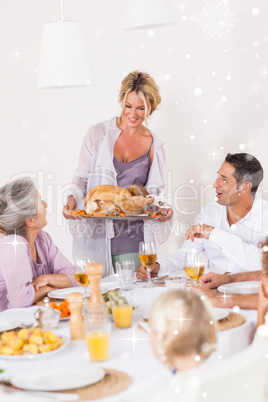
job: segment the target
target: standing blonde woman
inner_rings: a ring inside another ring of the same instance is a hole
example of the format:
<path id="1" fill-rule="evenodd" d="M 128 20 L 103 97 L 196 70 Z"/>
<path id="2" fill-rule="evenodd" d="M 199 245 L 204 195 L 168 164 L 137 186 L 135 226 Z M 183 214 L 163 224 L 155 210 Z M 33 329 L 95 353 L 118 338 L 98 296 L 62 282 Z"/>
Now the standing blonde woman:
<path id="1" fill-rule="evenodd" d="M 78 208 L 84 209 L 83 199 L 89 190 L 98 185 L 106 184 L 127 187 L 134 184 L 145 186 L 150 194 L 158 194 L 164 189 L 164 166 L 163 143 L 144 124 L 160 104 L 161 100 L 158 87 L 153 79 L 149 74 L 139 71 L 134 71 L 123 79 L 119 95 L 119 99 L 122 107 L 121 116 L 99 123 L 91 127 L 87 133 L 83 142 L 76 171 L 70 189 L 67 203 L 62 210 L 66 219 L 78 219 L 73 216 L 69 215 L 68 211 Z M 138 255 L 138 245 L 144 238 L 152 241 L 152 231 L 151 224 L 145 224 L 141 221 L 130 221 L 120 222 L 109 219 L 86 219 L 82 220 L 77 220 L 72 228 L 74 236 L 73 254 L 75 258 L 90 258 L 103 264 L 105 268 L 104 276 L 113 274 L 113 263 L 120 260 L 135 260 L 137 269 L 139 264 Z M 163 229 L 163 223 L 171 218 L 173 211 L 168 209 L 163 217 L 153 226 L 159 243 L 164 242 L 168 236 L 168 231 Z"/>

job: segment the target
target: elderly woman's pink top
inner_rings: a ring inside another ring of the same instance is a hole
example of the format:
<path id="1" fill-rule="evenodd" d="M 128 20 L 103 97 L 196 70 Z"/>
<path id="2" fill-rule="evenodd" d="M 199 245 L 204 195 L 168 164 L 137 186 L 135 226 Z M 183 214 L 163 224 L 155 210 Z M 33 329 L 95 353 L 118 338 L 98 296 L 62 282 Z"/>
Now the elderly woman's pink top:
<path id="1" fill-rule="evenodd" d="M 30 283 L 38 276 L 46 274 L 65 274 L 69 276 L 72 282 L 73 286 L 77 286 L 74 275 L 74 267 L 61 253 L 55 245 L 47 232 L 41 231 L 37 236 L 35 242 L 38 259 L 38 264 L 33 260 L 30 254 L 29 244 L 23 237 L 14 235 L 4 236 L 0 238 L 0 311 L 10 308 L 32 306 L 35 293 L 34 287 Z"/>

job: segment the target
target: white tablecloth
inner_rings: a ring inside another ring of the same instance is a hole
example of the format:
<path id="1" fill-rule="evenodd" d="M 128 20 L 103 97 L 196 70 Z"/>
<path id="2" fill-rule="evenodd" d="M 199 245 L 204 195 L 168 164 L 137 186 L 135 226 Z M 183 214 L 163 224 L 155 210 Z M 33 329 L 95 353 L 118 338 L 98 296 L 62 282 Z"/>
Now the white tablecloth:
<path id="1" fill-rule="evenodd" d="M 133 324 L 131 328 L 125 329 L 117 329 L 112 323 L 112 330 L 110 340 L 109 359 L 102 363 L 90 363 L 89 356 L 85 340 L 71 341 L 66 349 L 50 357 L 43 358 L 44 369 L 48 369 L 55 362 L 64 361 L 68 364 L 72 364 L 73 361 L 87 361 L 91 364 L 95 364 L 101 367 L 117 369 L 126 372 L 131 376 L 133 381 L 129 388 L 117 395 L 106 398 L 102 398 L 101 401 L 114 402 L 127 401 L 129 396 L 134 394 L 141 384 L 152 378 L 154 374 L 159 373 L 164 370 L 162 366 L 153 354 L 150 346 L 149 335 L 137 327 L 138 321 L 147 316 L 153 300 L 167 289 L 159 287 L 148 289 L 141 286 L 145 285 L 138 282 L 134 286 L 134 303 L 138 306 L 133 312 Z M 254 335 L 257 317 L 257 312 L 252 310 L 240 310 L 240 314 L 244 316 L 246 320 L 244 324 L 238 327 L 232 329 L 219 332 L 218 337 L 218 346 L 217 351 L 219 358 L 224 358 L 238 352 L 251 343 Z M 31 361 L 26 360 L 22 361 L 14 361 L 0 360 L 0 367 L 4 366 L 12 373 L 13 370 L 20 370 L 29 365 L 33 366 L 41 361 L 38 358 Z M 69 321 L 61 321 L 57 330 L 52 330 L 59 335 L 69 336 Z M 27 316 L 38 308 L 34 306 L 27 309 Z M 103 280 L 105 282 L 114 281 L 115 278 L 108 277 Z M 138 401 L 142 401 L 142 396 L 140 396 Z M 23 320 L 23 314 L 20 318 Z"/>

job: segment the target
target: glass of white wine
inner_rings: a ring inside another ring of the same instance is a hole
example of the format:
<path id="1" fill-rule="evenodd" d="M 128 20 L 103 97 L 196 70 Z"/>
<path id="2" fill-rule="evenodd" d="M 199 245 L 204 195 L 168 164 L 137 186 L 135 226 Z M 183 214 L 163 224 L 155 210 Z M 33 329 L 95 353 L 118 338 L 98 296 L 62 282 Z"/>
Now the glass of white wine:
<path id="1" fill-rule="evenodd" d="M 206 261 L 205 263 L 205 257 L 204 253 L 193 249 L 192 251 L 186 254 L 185 263 L 185 271 L 189 279 L 190 278 L 193 282 L 194 286 L 196 286 L 199 284 L 199 280 L 204 274 Z"/>
<path id="2" fill-rule="evenodd" d="M 151 280 L 150 269 L 150 268 L 156 261 L 157 254 L 156 251 L 156 246 L 154 242 L 150 242 L 142 241 L 139 245 L 139 257 L 141 264 L 145 266 L 147 268 L 148 280 L 148 288 L 153 287 L 155 287 L 154 286 Z"/>
<path id="3" fill-rule="evenodd" d="M 84 300 L 87 296 L 88 298 L 87 292 L 87 288 L 89 285 L 89 281 L 87 276 L 85 273 L 85 269 L 86 265 L 93 261 L 89 259 L 76 259 L 75 262 L 75 278 L 77 283 L 84 288 L 84 296 L 83 294 Z"/>

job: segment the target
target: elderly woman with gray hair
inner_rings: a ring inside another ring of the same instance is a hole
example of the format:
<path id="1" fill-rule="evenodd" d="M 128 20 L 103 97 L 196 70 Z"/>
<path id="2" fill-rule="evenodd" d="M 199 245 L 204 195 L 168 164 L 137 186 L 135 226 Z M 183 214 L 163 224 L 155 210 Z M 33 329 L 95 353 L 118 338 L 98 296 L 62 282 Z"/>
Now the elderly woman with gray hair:
<path id="1" fill-rule="evenodd" d="M 12 181 L 0 189 L 0 230 L 3 234 L 0 240 L 0 311 L 10 308 L 31 306 L 54 289 L 77 286 L 74 276 L 74 267 L 59 251 L 48 234 L 42 230 L 46 225 L 47 204 L 41 198 L 31 179 L 24 178 Z"/>

